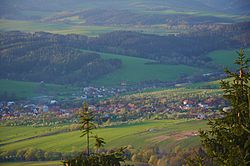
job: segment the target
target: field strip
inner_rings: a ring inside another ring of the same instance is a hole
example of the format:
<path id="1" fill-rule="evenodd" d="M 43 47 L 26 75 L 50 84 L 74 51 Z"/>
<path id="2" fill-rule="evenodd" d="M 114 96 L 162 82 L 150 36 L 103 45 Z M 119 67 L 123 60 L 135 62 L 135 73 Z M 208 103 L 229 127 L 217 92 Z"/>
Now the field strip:
<path id="1" fill-rule="evenodd" d="M 151 138 L 150 141 L 159 143 L 167 140 L 168 139 L 174 138 L 177 142 L 178 141 L 191 137 L 199 135 L 198 134 L 198 132 L 196 131 L 187 131 L 183 132 L 180 132 L 176 133 L 176 132 L 168 134 L 169 135 L 162 135 Z"/>
<path id="2" fill-rule="evenodd" d="M 49 136 L 55 135 L 68 132 L 72 132 L 73 131 L 62 130 L 58 130 L 60 131 L 56 131 L 47 133 L 34 136 L 26 138 L 20 139 L 21 140 L 17 140 L 10 142 L 4 143 L 0 143 L 0 146 L 3 146 L 8 145 L 14 143 L 22 142 L 23 141 L 32 140 L 32 139 L 44 137 Z"/>

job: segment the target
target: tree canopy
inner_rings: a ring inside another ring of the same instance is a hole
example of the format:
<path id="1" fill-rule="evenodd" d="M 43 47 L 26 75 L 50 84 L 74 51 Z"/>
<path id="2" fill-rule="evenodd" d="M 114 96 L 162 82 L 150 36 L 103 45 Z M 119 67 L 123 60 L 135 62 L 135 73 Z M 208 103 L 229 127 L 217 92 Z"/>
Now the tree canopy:
<path id="1" fill-rule="evenodd" d="M 246 57 L 242 48 L 238 53 L 238 59 L 234 62 L 240 67 L 234 72 L 232 72 L 227 69 L 225 71 L 230 79 L 232 77 L 232 81 L 221 81 L 221 87 L 224 91 L 224 97 L 227 99 L 230 106 L 221 110 L 221 117 L 217 119 L 211 119 L 208 124 L 211 129 L 202 131 L 200 133 L 201 140 L 204 152 L 206 152 L 201 155 L 197 156 L 196 160 L 193 160 L 192 165 L 196 164 L 197 165 L 201 164 L 204 165 L 223 165 L 236 166 L 240 165 L 245 166 L 250 164 L 250 88 L 249 84 L 250 78 L 250 69 L 248 65 L 249 61 Z"/>

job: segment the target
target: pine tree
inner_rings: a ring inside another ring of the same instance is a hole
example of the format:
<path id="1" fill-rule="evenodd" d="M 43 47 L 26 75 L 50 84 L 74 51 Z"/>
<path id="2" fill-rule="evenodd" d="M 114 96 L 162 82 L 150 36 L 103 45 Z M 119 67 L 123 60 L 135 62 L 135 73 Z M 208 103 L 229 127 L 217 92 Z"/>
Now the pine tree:
<path id="1" fill-rule="evenodd" d="M 93 122 L 94 120 L 93 111 L 89 110 L 87 102 L 84 102 L 83 106 L 80 111 L 80 120 L 82 133 L 81 137 L 86 136 L 87 142 L 87 155 L 83 154 L 75 158 L 71 159 L 67 159 L 63 161 L 63 165 L 66 166 L 94 166 L 98 165 L 107 166 L 113 165 L 111 166 L 121 166 L 120 162 L 124 162 L 125 164 L 125 151 L 123 151 L 127 148 L 125 147 L 120 148 L 120 149 L 108 154 L 102 153 L 98 153 L 98 148 L 103 147 L 105 143 L 104 139 L 95 135 L 95 148 L 97 149 L 97 153 L 91 153 L 90 155 L 90 135 L 92 134 L 92 130 L 96 128 L 96 126 Z"/>
<path id="2" fill-rule="evenodd" d="M 96 128 L 95 124 L 93 123 L 94 117 L 91 110 L 89 110 L 87 102 L 85 100 L 83 107 L 81 111 L 80 119 L 82 135 L 80 136 L 82 137 L 86 135 L 87 143 L 87 154 L 89 157 L 90 153 L 90 134 L 92 133 L 91 131 Z"/>
<path id="3" fill-rule="evenodd" d="M 230 79 L 227 81 L 221 81 L 221 88 L 224 92 L 224 98 L 227 99 L 230 105 L 229 109 L 221 110 L 221 117 L 217 119 L 211 120 L 208 123 L 210 130 L 200 132 L 201 141 L 205 152 L 207 157 L 198 156 L 196 162 L 197 165 L 205 165 L 209 162 L 211 164 L 216 165 L 241 166 L 250 165 L 250 88 L 249 84 L 250 78 L 250 69 L 248 65 L 249 61 L 245 56 L 243 51 L 241 48 L 238 54 L 238 58 L 235 62 L 239 67 L 236 72 L 232 72 L 227 69 L 225 71 Z"/>

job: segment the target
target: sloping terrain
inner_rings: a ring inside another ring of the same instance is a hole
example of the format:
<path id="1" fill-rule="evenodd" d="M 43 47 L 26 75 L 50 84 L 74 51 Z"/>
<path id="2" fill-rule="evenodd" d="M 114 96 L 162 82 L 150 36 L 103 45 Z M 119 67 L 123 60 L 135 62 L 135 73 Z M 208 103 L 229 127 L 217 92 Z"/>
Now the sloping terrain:
<path id="1" fill-rule="evenodd" d="M 0 97 L 3 101 L 3 99 L 8 100 L 17 100 L 22 99 L 31 98 L 39 96 L 55 96 L 65 98 L 63 97 L 71 96 L 73 92 L 79 91 L 79 87 L 67 86 L 59 85 L 55 84 L 51 84 L 43 83 L 19 81 L 7 80 L 0 79 Z"/>
<path id="2" fill-rule="evenodd" d="M 73 0 L 69 1 L 65 0 L 60 1 L 56 0 L 52 1 L 46 0 L 38 0 L 35 2 L 31 0 L 24 0 L 20 1 L 16 0 L 11 1 L 5 0 L 0 0 L 0 13 L 1 23 L 0 30 L 3 31 L 14 30 L 33 31 L 44 31 L 63 34 L 73 33 L 84 34 L 94 36 L 115 30 L 127 30 L 138 31 L 146 33 L 166 35 L 172 33 L 178 33 L 190 31 L 189 26 L 204 24 L 219 24 L 241 22 L 250 20 L 249 11 L 249 1 L 245 0 L 231 0 L 227 1 L 223 0 L 201 1 L 203 0 L 183 0 L 179 1 L 171 0 L 166 1 L 160 0 L 135 0 L 122 1 L 120 0 L 115 1 L 107 0 L 103 1 L 99 0 L 94 1 L 90 0 L 83 1 L 79 0 Z"/>
<path id="3" fill-rule="evenodd" d="M 10 18 L 17 17 L 15 18 L 20 18 L 37 19 L 42 17 L 38 12 L 54 12 L 71 11 L 76 11 L 82 9 L 113 9 L 117 8 L 124 9 L 128 9 L 136 11 L 140 10 L 143 11 L 153 10 L 153 11 L 170 9 L 176 11 L 205 11 L 216 12 L 239 13 L 249 13 L 249 10 L 247 10 L 250 4 L 248 0 L 201 0 L 182 0 L 178 1 L 172 0 L 165 1 L 161 0 L 150 0 L 146 1 L 140 0 L 132 1 L 130 0 L 125 2 L 120 0 L 116 1 L 106 0 L 107 1 L 95 0 L 96 1 L 88 0 L 84 1 L 78 0 L 73 0 L 69 1 L 65 0 L 56 0 L 52 1 L 46 0 L 38 0 L 35 2 L 31 0 L 26 0 L 20 1 L 16 0 L 12 1 L 5 0 L 1 0 L 1 17 Z M 37 13 L 33 13 L 29 16 L 22 11 L 37 11 Z"/>
<path id="4" fill-rule="evenodd" d="M 50 35 L 50 34 L 41 33 L 29 34 L 12 32 L 14 33 L 8 33 L 2 34 L 0 40 L 1 44 L 0 53 L 0 78 L 20 80 L 36 81 L 37 82 L 44 81 L 50 83 L 73 84 L 83 84 L 115 70 L 121 66 L 121 61 L 113 59 L 104 60 L 98 54 L 79 51 L 74 48 L 75 44 L 68 41 L 63 41 L 68 37 Z M 74 37 L 72 35 L 69 39 Z"/>
<path id="5" fill-rule="evenodd" d="M 188 148 L 199 144 L 199 138 L 194 134 L 187 134 L 187 132 L 197 132 L 201 128 L 206 128 L 206 121 L 198 121 L 190 120 L 192 121 L 180 120 L 163 120 L 159 121 L 149 121 L 141 122 L 133 124 L 126 124 L 118 126 L 97 129 L 92 131 L 105 139 L 107 143 L 105 147 L 107 148 L 111 148 L 130 145 L 137 148 L 141 148 L 146 147 L 150 145 L 159 145 L 163 149 L 169 149 L 173 146 L 179 145 L 183 148 Z M 69 152 L 73 149 L 80 151 L 86 143 L 85 139 L 79 136 L 81 135 L 80 131 L 74 131 L 59 133 L 41 137 L 37 137 L 27 140 L 17 142 L 17 139 L 21 139 L 24 137 L 31 137 L 38 134 L 44 128 L 25 127 L 26 132 L 22 134 L 24 136 L 16 138 L 16 134 L 24 128 L 24 127 L 12 127 L 15 129 L 12 133 L 5 132 L 11 128 L 9 127 L 0 127 L 1 133 L 6 133 L 6 134 L 0 143 L 3 143 L 3 139 L 8 137 L 9 144 L 0 146 L 2 150 L 16 150 L 28 147 L 32 147 L 48 151 L 61 152 Z M 156 140 L 154 139 L 164 137 L 164 139 L 158 139 Z M 38 133 L 33 131 L 38 131 Z"/>
<path id="6" fill-rule="evenodd" d="M 1 33 L 0 40 L 1 44 L 0 51 L 0 79 L 9 79 L 38 82 L 43 81 L 47 83 L 87 85 L 91 83 L 101 85 L 117 85 L 124 81 L 131 83 L 135 83 L 147 81 L 176 81 L 181 77 L 192 76 L 193 74 L 200 75 L 212 71 L 222 69 L 223 65 L 207 53 L 218 50 L 225 49 L 240 48 L 243 44 L 247 46 L 250 44 L 247 38 L 249 31 L 248 23 L 243 23 L 239 24 L 226 26 L 226 32 L 223 27 L 208 33 L 205 31 L 200 31 L 190 34 L 162 36 L 142 34 L 142 33 L 123 31 L 111 32 L 94 38 L 80 35 L 60 35 L 42 32 L 30 33 L 17 32 L 19 31 Z"/>

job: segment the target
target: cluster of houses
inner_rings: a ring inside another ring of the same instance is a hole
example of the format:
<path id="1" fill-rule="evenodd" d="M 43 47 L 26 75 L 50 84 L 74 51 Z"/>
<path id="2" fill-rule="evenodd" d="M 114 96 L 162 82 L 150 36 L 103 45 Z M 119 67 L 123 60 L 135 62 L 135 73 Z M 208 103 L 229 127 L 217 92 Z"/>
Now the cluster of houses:
<path id="1" fill-rule="evenodd" d="M 0 118 L 2 123 L 6 122 L 11 123 L 16 125 L 23 124 L 29 124 L 44 123 L 57 124 L 61 122 L 59 121 L 66 122 L 71 120 L 75 117 L 75 113 L 76 109 L 62 109 L 59 104 L 56 100 L 52 100 L 48 103 L 42 103 L 44 104 L 38 103 L 40 104 L 27 103 L 23 101 L 19 101 L 15 102 L 11 101 L 5 102 L 0 102 Z"/>
<path id="2" fill-rule="evenodd" d="M 226 102 L 219 96 L 213 96 L 195 97 L 183 98 L 187 96 L 180 95 L 176 98 L 167 95 L 159 97 L 151 96 L 143 96 L 134 97 L 127 95 L 130 97 L 115 97 L 103 100 L 99 100 L 94 103 L 92 101 L 89 107 L 96 114 L 96 121 L 101 124 L 107 121 L 124 121 L 140 119 L 156 119 L 179 118 L 191 118 L 204 119 L 218 116 L 218 110 L 224 107 L 226 110 Z M 117 89 L 109 90 L 102 88 L 87 87 L 82 91 L 85 92 L 81 96 L 80 102 L 77 104 L 69 106 L 65 101 L 59 101 L 52 99 L 43 102 L 31 103 L 31 101 L 16 101 L 0 102 L 0 118 L 3 123 L 7 121 L 15 124 L 38 123 L 54 124 L 63 123 L 69 123 L 78 121 L 79 113 L 79 108 L 84 100 L 89 100 L 88 96 L 95 95 L 96 97 L 103 98 L 105 93 L 107 95 L 111 93 L 114 94 L 118 93 L 122 91 Z"/>
<path id="3" fill-rule="evenodd" d="M 206 119 L 210 117 L 214 117 L 219 116 L 218 110 L 224 107 L 225 108 L 226 104 L 224 100 L 219 97 L 208 97 L 210 98 L 198 99 L 183 99 L 179 101 L 171 102 L 167 102 L 162 99 L 149 98 L 145 99 L 136 98 L 130 99 L 114 99 L 103 101 L 96 105 L 93 109 L 94 110 L 100 113 L 105 113 L 105 116 L 111 118 L 111 120 L 130 120 L 144 118 L 153 118 L 157 119 L 172 118 L 187 118 Z"/>
<path id="4" fill-rule="evenodd" d="M 114 96 L 118 94 L 125 93 L 129 91 L 129 89 L 127 88 L 122 88 L 124 87 L 118 88 L 113 88 L 97 87 L 90 86 L 88 87 L 83 88 L 83 93 L 82 91 L 81 99 L 86 100 L 84 99 L 89 99 L 104 98 Z"/>

